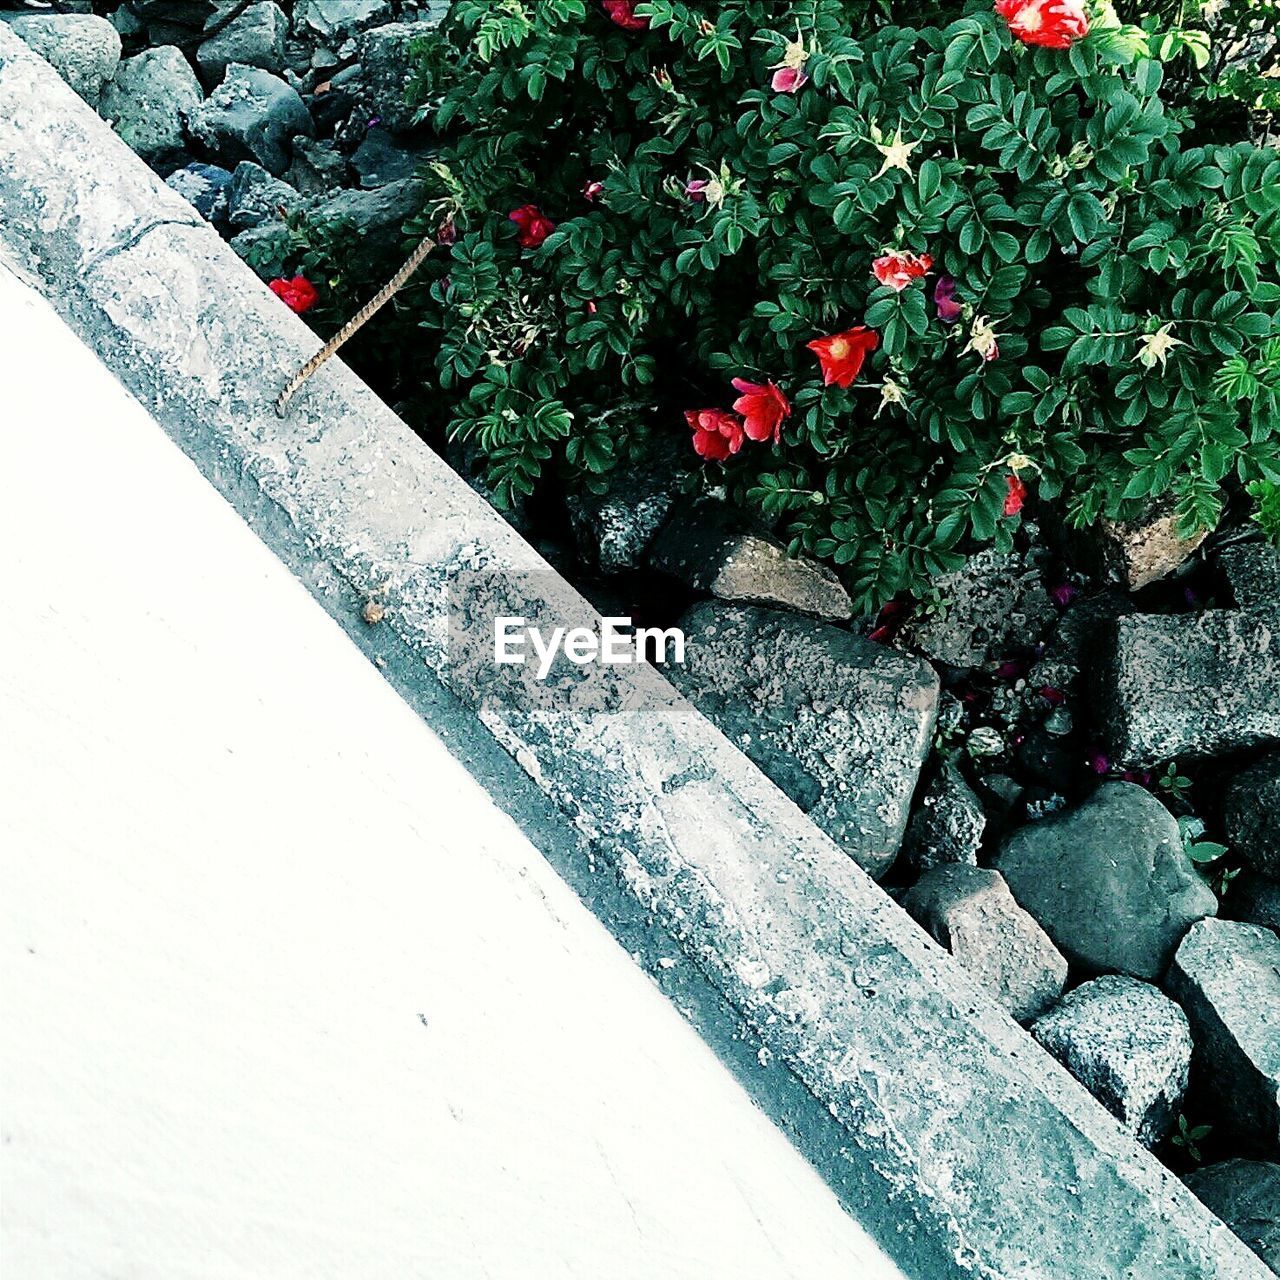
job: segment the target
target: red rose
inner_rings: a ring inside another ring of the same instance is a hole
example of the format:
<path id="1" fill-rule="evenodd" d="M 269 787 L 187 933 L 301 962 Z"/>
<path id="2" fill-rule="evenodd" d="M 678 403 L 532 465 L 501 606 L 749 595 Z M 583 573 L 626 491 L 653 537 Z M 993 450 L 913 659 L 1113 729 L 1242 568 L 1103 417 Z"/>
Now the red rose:
<path id="1" fill-rule="evenodd" d="M 687 410 L 685 416 L 694 433 L 693 444 L 698 455 L 708 460 L 723 461 L 740 451 L 746 437 L 742 422 L 735 415 L 719 409 Z"/>
<path id="2" fill-rule="evenodd" d="M 933 266 L 930 254 L 898 253 L 889 253 L 873 261 L 872 267 L 873 273 L 879 282 L 892 288 L 897 292 L 901 292 L 913 280 L 923 277 Z"/>
<path id="3" fill-rule="evenodd" d="M 604 183 L 598 180 L 594 180 L 589 182 L 585 185 L 582 193 L 584 198 L 589 202 L 595 202 L 604 191 Z"/>
<path id="4" fill-rule="evenodd" d="M 866 354 L 876 349 L 879 343 L 878 333 L 863 326 L 857 326 L 851 330 L 811 341 L 806 346 L 817 354 L 825 385 L 836 385 L 842 388 L 848 388 L 860 373 Z"/>
<path id="5" fill-rule="evenodd" d="M 622 29 L 630 31 L 640 31 L 649 29 L 649 20 L 645 17 L 637 16 L 634 11 L 636 0 L 602 0 L 602 8 L 609 19 Z"/>
<path id="6" fill-rule="evenodd" d="M 1006 478 L 1008 492 L 1004 502 L 1003 511 L 1004 516 L 1009 517 L 1017 514 L 1021 511 L 1028 493 L 1026 486 L 1019 476 L 1011 473 Z"/>
<path id="7" fill-rule="evenodd" d="M 512 211 L 507 217 L 518 227 L 517 243 L 523 248 L 536 249 L 540 247 L 555 229 L 555 223 L 548 218 L 534 204 L 527 204 Z"/>
<path id="8" fill-rule="evenodd" d="M 734 411 L 743 417 L 743 429 L 747 437 L 754 441 L 764 441 L 772 437 L 775 444 L 780 440 L 782 422 L 790 415 L 791 407 L 783 392 L 771 381 L 764 384 L 757 384 L 741 379 L 734 379 L 731 384 L 741 395 L 733 404 Z"/>
<path id="9" fill-rule="evenodd" d="M 314 286 L 304 276 L 298 275 L 291 279 L 277 278 L 269 282 L 268 288 L 284 301 L 289 308 L 297 314 L 303 314 L 312 308 L 318 300 L 319 295 Z"/>
<path id="10" fill-rule="evenodd" d="M 1088 34 L 1090 27 L 1088 16 L 1080 0 L 997 0 L 995 11 L 1005 19 L 1013 36 L 1025 45 L 1064 50 Z"/>

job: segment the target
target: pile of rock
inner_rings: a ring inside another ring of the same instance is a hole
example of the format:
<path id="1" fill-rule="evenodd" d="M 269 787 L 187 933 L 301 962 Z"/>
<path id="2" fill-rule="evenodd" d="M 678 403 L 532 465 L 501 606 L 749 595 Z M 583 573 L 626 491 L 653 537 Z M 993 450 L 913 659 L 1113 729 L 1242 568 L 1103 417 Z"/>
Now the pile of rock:
<path id="1" fill-rule="evenodd" d="M 411 41 L 440 25 L 450 0 L 115 0 L 114 4 L 72 0 L 76 12 L 0 12 L 115 129 L 126 142 L 267 276 L 287 267 L 292 244 L 286 216 L 304 211 L 317 222 L 338 222 L 398 244 L 400 227 L 422 204 L 414 176 L 429 151 L 407 102 Z"/>

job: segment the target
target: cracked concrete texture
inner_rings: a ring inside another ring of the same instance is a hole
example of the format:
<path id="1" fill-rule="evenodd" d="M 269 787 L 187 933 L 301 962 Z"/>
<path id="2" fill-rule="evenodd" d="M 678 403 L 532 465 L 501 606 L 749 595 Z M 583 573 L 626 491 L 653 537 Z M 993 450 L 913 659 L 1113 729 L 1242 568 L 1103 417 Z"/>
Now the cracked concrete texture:
<path id="1" fill-rule="evenodd" d="M 611 668 L 615 709 L 587 716 L 510 697 L 480 696 L 447 662 L 447 589 L 476 568 L 558 581 L 537 555 L 356 378 L 335 361 L 315 378 L 282 421 L 270 407 L 279 385 L 318 345 L 308 329 L 261 286 L 210 229 L 203 227 L 15 37 L 0 27 L 0 239 L 37 273 L 55 305 L 357 641 L 383 660 L 386 674 L 413 704 L 433 674 L 453 690 L 592 843 L 598 861 L 672 936 L 762 1043 L 839 1123 L 848 1139 L 826 1176 L 859 1218 L 875 1219 L 906 1268 L 926 1277 L 1262 1279 L 1262 1265 L 971 983 L 847 857 L 659 677 L 648 669 Z M 387 612 L 375 629 L 360 620 L 360 605 L 376 591 Z M 553 617 L 558 602 L 535 601 Z"/>

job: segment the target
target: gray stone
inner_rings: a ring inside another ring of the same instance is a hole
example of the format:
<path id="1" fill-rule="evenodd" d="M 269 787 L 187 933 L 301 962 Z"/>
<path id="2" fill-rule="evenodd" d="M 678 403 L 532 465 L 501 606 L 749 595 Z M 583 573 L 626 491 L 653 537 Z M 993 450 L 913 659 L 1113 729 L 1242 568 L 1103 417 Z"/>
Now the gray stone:
<path id="1" fill-rule="evenodd" d="M 1182 1005 L 1190 1023 L 1195 1046 L 1193 1059 L 1209 1085 L 1208 1091 L 1218 1107 L 1214 1124 L 1249 1150 L 1272 1154 L 1280 1150 L 1280 937 L 1267 928 L 1233 921 L 1210 919 L 1194 924 L 1178 948 L 1166 981 L 1166 989 Z"/>
<path id="2" fill-rule="evenodd" d="M 232 229 L 243 230 L 276 221 L 303 202 L 298 192 L 281 179 L 274 177 L 260 166 L 250 161 L 243 161 L 234 170 L 228 201 L 228 219 Z"/>
<path id="3" fill-rule="evenodd" d="M 1186 856 L 1177 823 L 1158 801 L 1139 786 L 1124 782 L 1103 783 L 1083 805 L 1016 830 L 1004 841 L 994 861 L 1020 905 L 1030 912 L 1068 958 L 1092 972 L 1118 972 L 1158 981 L 1188 926 L 1217 910 L 1217 899 Z"/>
<path id="4" fill-rule="evenodd" d="M 1280 1164 L 1239 1159 L 1231 1159 L 1193 1171 L 1185 1179 L 1187 1187 L 1276 1273 L 1280 1276 Z"/>
<path id="5" fill-rule="evenodd" d="M 1226 789 L 1223 817 L 1228 843 L 1258 872 L 1273 879 L 1280 879 L 1280 752 L 1272 752 L 1264 756 L 1231 780 Z"/>
<path id="6" fill-rule="evenodd" d="M 1035 1038 L 1118 1119 L 1124 1129 L 1150 1148 L 1165 1137 L 1180 1109 L 1187 1085 L 1192 1049 L 1191 1032 L 1184 1012 L 1153 985 L 1125 976 L 1107 974 L 1075 988 L 1030 1028 Z"/>
<path id="7" fill-rule="evenodd" d="M 975 864 L 986 823 L 986 818 L 981 803 L 954 763 L 944 760 L 932 772 L 917 793 L 902 848 L 902 855 L 908 866 L 920 871 L 947 864 Z"/>
<path id="8" fill-rule="evenodd" d="M 217 166 L 194 162 L 172 172 L 166 180 L 166 184 L 181 195 L 208 221 L 216 225 L 222 225 L 227 219 L 229 204 L 229 195 L 234 176 L 228 171 Z"/>
<path id="9" fill-rule="evenodd" d="M 1105 640 L 1094 675 L 1097 710 L 1113 764 L 1122 767 L 1143 767 L 1181 756 L 1203 757 L 1280 742 L 1280 609 L 1261 610 L 1215 610 L 1196 615 L 1137 615 L 1117 619 Z"/>
<path id="10" fill-rule="evenodd" d="M 1232 882 L 1227 900 L 1227 914 L 1230 918 L 1265 927 L 1280 934 L 1280 882 L 1259 875 L 1246 869 Z"/>
<path id="11" fill-rule="evenodd" d="M 944 865 L 928 870 L 903 898 L 904 907 L 976 981 L 1018 1021 L 1027 1021 L 1044 1012 L 1060 996 L 1069 971 L 1066 961 L 1034 919 L 1017 905 L 1002 877 L 994 870 L 965 865 Z"/>
<path id="12" fill-rule="evenodd" d="M 412 42 L 425 37 L 435 23 L 391 23 L 367 32 L 359 39 L 359 58 L 364 70 L 361 100 L 372 115 L 380 120 L 382 126 L 396 132 L 408 131 L 415 125 L 416 108 L 409 105 L 408 94 L 413 75 Z"/>
<path id="13" fill-rule="evenodd" d="M 281 72 L 285 65 L 285 40 L 288 29 L 288 20 L 283 10 L 272 0 L 259 0 L 237 17 L 226 27 L 198 46 L 196 53 L 197 64 L 210 82 L 216 82 L 222 78 L 228 66 L 233 63 L 255 67 L 271 72 Z"/>
<path id="14" fill-rule="evenodd" d="M 847 620 L 853 611 L 848 593 L 831 570 L 810 560 L 790 557 L 779 540 L 746 524 L 738 514 L 722 503 L 706 501 L 678 511 L 655 539 L 649 555 L 652 567 L 684 581 L 688 586 L 726 600 L 785 607 L 800 613 L 835 620 Z"/>
<path id="15" fill-rule="evenodd" d="M 299 33 L 309 30 L 325 40 L 338 42 L 361 31 L 386 23 L 395 16 L 395 7 L 391 0 L 300 0 L 294 11 L 294 27 Z"/>
<path id="16" fill-rule="evenodd" d="M 835 627 L 778 611 L 708 602 L 694 607 L 681 622 L 687 639 L 685 665 L 668 668 L 673 683 L 872 876 L 887 871 L 900 846 L 917 777 L 930 745 L 938 697 L 938 676 L 922 661 Z"/>
<path id="17" fill-rule="evenodd" d="M 680 474 L 671 458 L 664 453 L 660 459 L 620 467 L 608 476 L 604 490 L 598 494 L 581 491 L 569 497 L 566 503 L 580 551 L 588 563 L 609 574 L 637 568 L 675 505 Z"/>
<path id="18" fill-rule="evenodd" d="M 1280 548 L 1266 542 L 1245 542 L 1227 545 L 1218 551 L 1215 558 L 1219 570 L 1225 580 L 1235 606 L 1243 608 L 1274 605 L 1280 605 Z"/>
<path id="19" fill-rule="evenodd" d="M 121 62 L 112 81 L 105 86 L 101 94 L 100 111 L 129 146 L 148 163 L 158 166 L 181 156 L 185 146 L 185 127 L 201 104 L 202 90 L 194 72 L 180 50 L 170 45 L 148 50 Z"/>
<path id="20" fill-rule="evenodd" d="M 903 640 L 929 657 L 956 667 L 981 666 L 1006 652 L 1012 646 L 1033 643 L 1057 617 L 1057 611 L 1043 584 L 1039 567 L 1018 554 L 1002 554 L 991 548 L 972 557 L 962 568 L 935 581 L 941 606 L 911 618 L 903 632 Z"/>
<path id="21" fill-rule="evenodd" d="M 103 87 L 113 78 L 120 63 L 121 51 L 120 35 L 107 19 L 88 14 L 62 13 L 2 15 L 29 46 L 46 59 L 79 96 L 95 108 L 99 104 Z"/>
<path id="22" fill-rule="evenodd" d="M 364 139 L 351 157 L 351 165 L 359 176 L 361 186 L 370 189 L 386 185 L 391 182 L 414 177 L 420 166 L 432 153 L 427 147 L 399 145 L 384 128 L 376 126 L 369 129 Z"/>
<path id="23" fill-rule="evenodd" d="M 323 196 L 344 188 L 348 174 L 347 161 L 332 146 L 301 136 L 293 140 L 293 161 L 285 175 L 287 182 L 305 196 Z"/>
<path id="24" fill-rule="evenodd" d="M 290 140 L 298 135 L 310 136 L 313 132 L 312 121 L 298 93 L 281 79 L 264 70 L 233 63 L 228 66 L 223 81 L 192 116 L 191 133 L 224 158 L 231 161 L 253 160 L 278 177 L 287 169 L 291 158 Z"/>

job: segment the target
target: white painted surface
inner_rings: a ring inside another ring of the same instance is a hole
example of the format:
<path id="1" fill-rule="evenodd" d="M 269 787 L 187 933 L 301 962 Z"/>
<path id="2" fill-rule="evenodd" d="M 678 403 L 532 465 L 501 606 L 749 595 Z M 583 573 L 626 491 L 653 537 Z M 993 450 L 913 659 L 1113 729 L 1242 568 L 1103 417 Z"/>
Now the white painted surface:
<path id="1" fill-rule="evenodd" d="M 51 311 L 0 266 L 0 907 L 4 1280 L 263 1280 L 386 1277 L 648 1280 L 899 1275 L 688 1026 L 432 734 Z"/>

